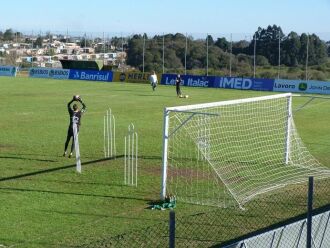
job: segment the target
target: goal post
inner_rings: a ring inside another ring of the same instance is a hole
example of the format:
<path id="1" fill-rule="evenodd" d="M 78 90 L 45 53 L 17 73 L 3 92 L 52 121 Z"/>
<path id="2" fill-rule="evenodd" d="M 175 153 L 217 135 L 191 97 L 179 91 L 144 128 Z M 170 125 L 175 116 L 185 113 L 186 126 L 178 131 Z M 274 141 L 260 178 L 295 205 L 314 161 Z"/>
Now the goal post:
<path id="1" fill-rule="evenodd" d="M 187 202 L 206 205 L 223 206 L 233 203 L 241 207 L 247 202 L 258 195 L 290 184 L 304 182 L 311 176 L 318 178 L 330 177 L 330 170 L 319 163 L 310 153 L 300 138 L 294 124 L 292 113 L 292 93 L 286 93 L 266 96 L 192 105 L 165 108 L 163 118 L 163 149 L 162 172 L 161 199 L 165 199 L 166 195 L 175 195 L 177 200 Z"/>
<path id="2" fill-rule="evenodd" d="M 292 124 L 291 122 L 293 117 L 292 116 L 292 95 L 291 95 L 287 97 L 287 116 L 286 133 L 285 151 L 285 164 L 287 164 L 289 163 L 290 151 L 290 133 L 291 129 L 290 129 Z"/>
<path id="3" fill-rule="evenodd" d="M 167 161 L 168 155 L 168 144 L 169 124 L 169 112 L 166 107 L 164 110 L 163 119 L 164 123 L 163 124 L 163 145 L 162 164 L 162 179 L 161 196 L 161 200 L 165 200 L 166 193 L 166 189 L 167 171 L 167 165 L 168 159 Z"/>

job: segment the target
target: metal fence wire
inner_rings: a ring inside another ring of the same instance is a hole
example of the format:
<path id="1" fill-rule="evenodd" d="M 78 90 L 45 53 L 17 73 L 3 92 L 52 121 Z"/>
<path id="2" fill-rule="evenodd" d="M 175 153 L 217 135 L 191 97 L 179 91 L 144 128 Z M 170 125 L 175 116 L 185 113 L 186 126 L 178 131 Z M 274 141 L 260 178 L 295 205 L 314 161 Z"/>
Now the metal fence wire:
<path id="1" fill-rule="evenodd" d="M 137 230 L 96 242 L 92 244 L 86 244 L 82 247 L 212 247 L 235 248 L 261 248 L 265 247 L 274 248 L 306 247 L 308 223 L 307 221 L 308 207 L 308 183 L 290 186 L 269 194 L 261 196 L 245 205 L 245 211 L 235 207 L 225 208 L 216 208 L 189 215 L 179 214 L 175 217 L 175 225 L 168 220 L 158 222 L 158 223 L 140 230 Z M 311 247 L 320 248 L 326 248 L 330 247 L 330 179 L 313 181 L 313 191 L 311 237 Z M 174 227 L 174 230 L 170 230 L 170 226 Z M 171 238 L 172 233 L 172 242 L 170 242 Z"/>

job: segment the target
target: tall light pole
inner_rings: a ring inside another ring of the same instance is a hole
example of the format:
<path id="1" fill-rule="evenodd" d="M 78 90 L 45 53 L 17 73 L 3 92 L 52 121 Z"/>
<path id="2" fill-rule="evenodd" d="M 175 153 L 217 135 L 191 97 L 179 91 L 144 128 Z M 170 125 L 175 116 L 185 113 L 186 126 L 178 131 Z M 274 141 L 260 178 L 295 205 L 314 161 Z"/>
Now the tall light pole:
<path id="1" fill-rule="evenodd" d="M 105 35 L 103 31 L 103 65 L 105 62 Z"/>
<path id="2" fill-rule="evenodd" d="M 185 41 L 185 76 L 187 73 L 186 74 L 187 63 L 187 34 L 186 32 Z"/>
<path id="3" fill-rule="evenodd" d="M 207 33 L 206 44 L 206 76 L 208 76 L 208 35 Z"/>
<path id="4" fill-rule="evenodd" d="M 165 52 L 165 46 L 164 42 L 165 44 L 164 38 L 164 34 L 163 32 L 162 43 L 162 63 L 163 61 L 162 70 L 164 75 L 165 71 L 165 66 L 164 62 Z"/>
<path id="5" fill-rule="evenodd" d="M 256 75 L 256 35 L 254 34 L 253 38 L 254 36 L 254 76 L 253 76 L 255 79 Z"/>
<path id="6" fill-rule="evenodd" d="M 230 62 L 229 66 L 230 68 L 229 67 L 230 73 L 230 78 L 232 75 L 232 34 L 230 34 Z"/>
<path id="7" fill-rule="evenodd" d="M 281 34 L 279 29 L 278 34 L 279 37 L 278 42 L 278 79 L 280 78 L 280 74 L 281 64 L 280 66 L 281 61 L 280 57 L 281 55 L 280 51 L 281 51 L 280 43 L 281 39 Z"/>
<path id="8" fill-rule="evenodd" d="M 305 80 L 308 81 L 308 67 L 309 51 L 309 34 L 307 34 L 307 41 L 306 54 L 306 58 L 305 73 Z"/>
<path id="9" fill-rule="evenodd" d="M 121 49 L 123 53 L 124 49 L 124 44 L 123 35 L 121 32 L 121 43 L 122 49 Z"/>
<path id="10" fill-rule="evenodd" d="M 145 57 L 145 34 L 143 34 L 143 57 L 142 55 L 143 62 L 142 60 L 143 64 L 143 74 L 145 71 L 145 67 L 144 63 Z"/>

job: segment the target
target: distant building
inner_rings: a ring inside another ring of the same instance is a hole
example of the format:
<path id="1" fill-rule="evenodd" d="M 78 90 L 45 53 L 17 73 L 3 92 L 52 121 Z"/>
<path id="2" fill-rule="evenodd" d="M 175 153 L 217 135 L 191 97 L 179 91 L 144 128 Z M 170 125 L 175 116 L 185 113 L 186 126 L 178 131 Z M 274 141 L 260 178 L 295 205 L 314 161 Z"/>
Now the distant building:
<path id="1" fill-rule="evenodd" d="M 82 48 L 79 50 L 83 53 L 87 53 L 92 54 L 90 53 L 95 53 L 95 49 L 90 47 L 84 47 L 86 48 Z"/>

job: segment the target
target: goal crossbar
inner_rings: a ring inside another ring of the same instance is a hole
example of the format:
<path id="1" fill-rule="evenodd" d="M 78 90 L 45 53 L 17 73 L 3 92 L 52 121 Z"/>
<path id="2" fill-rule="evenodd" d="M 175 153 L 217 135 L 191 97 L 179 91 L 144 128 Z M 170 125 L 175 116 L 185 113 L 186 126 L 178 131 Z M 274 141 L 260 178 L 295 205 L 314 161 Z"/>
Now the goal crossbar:
<path id="1" fill-rule="evenodd" d="M 229 105 L 245 103 L 250 103 L 259 101 L 276 99 L 280 98 L 291 97 L 293 93 L 286 93 L 282 94 L 278 94 L 274 95 L 257 97 L 241 99 L 233 100 L 221 101 L 217 102 L 207 103 L 198 104 L 182 106 L 170 107 L 165 108 L 165 111 L 182 111 L 195 110 L 199 109 L 216 107 Z"/>

